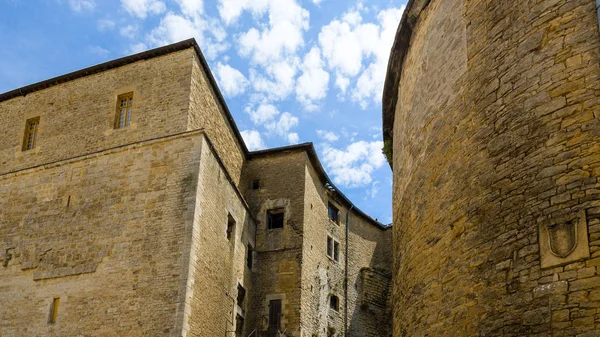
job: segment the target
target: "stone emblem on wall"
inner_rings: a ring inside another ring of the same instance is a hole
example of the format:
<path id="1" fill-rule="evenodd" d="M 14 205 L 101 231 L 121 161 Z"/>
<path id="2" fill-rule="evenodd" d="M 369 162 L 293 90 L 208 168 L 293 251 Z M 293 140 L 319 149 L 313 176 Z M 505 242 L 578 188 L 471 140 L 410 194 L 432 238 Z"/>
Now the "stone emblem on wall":
<path id="1" fill-rule="evenodd" d="M 548 268 L 569 263 L 590 257 L 588 241 L 587 220 L 585 210 L 581 210 L 573 216 L 569 217 L 562 217 L 545 223 L 541 223 L 539 227 L 539 238 L 541 262 L 542 268 Z"/>

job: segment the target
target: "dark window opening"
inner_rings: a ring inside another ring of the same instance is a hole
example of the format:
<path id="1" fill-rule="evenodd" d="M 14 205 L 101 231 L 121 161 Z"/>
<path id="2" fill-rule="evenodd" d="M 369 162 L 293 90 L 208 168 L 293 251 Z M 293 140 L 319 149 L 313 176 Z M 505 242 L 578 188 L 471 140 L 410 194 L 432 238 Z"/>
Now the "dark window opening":
<path id="1" fill-rule="evenodd" d="M 247 246 L 247 261 L 246 259 L 247 267 L 251 269 L 252 269 L 253 265 L 253 249 L 251 245 L 249 243 Z"/>
<path id="2" fill-rule="evenodd" d="M 57 317 L 58 312 L 59 298 L 54 298 L 50 308 L 50 310 L 48 322 L 49 324 L 53 324 L 56 323 Z"/>
<path id="3" fill-rule="evenodd" d="M 330 298 L 330 309 L 337 311 L 339 311 L 339 299 L 337 296 L 333 295 L 331 295 Z"/>
<path id="4" fill-rule="evenodd" d="M 339 224 L 339 212 L 338 208 L 334 206 L 330 201 L 328 204 L 328 213 L 329 219 L 337 224 Z"/>
<path id="5" fill-rule="evenodd" d="M 270 300 L 269 303 L 269 330 L 279 331 L 281 327 L 282 302 L 279 298 L 278 300 Z"/>
<path id="6" fill-rule="evenodd" d="M 327 256 L 331 258 L 333 258 L 333 240 L 332 238 L 328 236 L 327 239 Z"/>
<path id="7" fill-rule="evenodd" d="M 339 246 L 340 246 L 339 242 L 335 241 L 334 242 L 334 252 L 333 256 L 334 260 L 339 262 Z"/>
<path id="8" fill-rule="evenodd" d="M 237 304 L 241 307 L 243 307 L 246 291 L 244 287 L 242 285 L 238 284 L 237 291 Z"/>
<path id="9" fill-rule="evenodd" d="M 251 185 L 253 190 L 256 190 L 260 189 L 260 180 L 257 179 L 252 181 L 252 185 Z"/>
<path id="10" fill-rule="evenodd" d="M 244 318 L 240 315 L 238 314 L 236 318 L 236 330 L 235 328 L 236 337 L 240 337 L 243 336 L 244 320 Z"/>
<path id="11" fill-rule="evenodd" d="M 231 215 L 228 215 L 227 231 L 226 232 L 227 240 L 231 240 L 231 238 L 235 236 L 235 221 Z"/>
<path id="12" fill-rule="evenodd" d="M 270 229 L 283 228 L 284 220 L 284 210 L 282 209 L 277 209 L 275 210 L 271 210 L 267 211 L 267 229 Z"/>

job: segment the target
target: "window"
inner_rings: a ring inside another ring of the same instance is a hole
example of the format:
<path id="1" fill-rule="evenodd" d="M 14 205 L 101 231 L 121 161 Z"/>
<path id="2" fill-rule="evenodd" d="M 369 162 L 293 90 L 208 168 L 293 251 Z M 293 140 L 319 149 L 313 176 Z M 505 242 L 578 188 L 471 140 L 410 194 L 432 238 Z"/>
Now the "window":
<path id="1" fill-rule="evenodd" d="M 339 298 L 336 296 L 331 294 L 329 303 L 330 305 L 330 309 L 337 311 L 339 311 Z"/>
<path id="2" fill-rule="evenodd" d="M 339 262 L 339 253 L 340 245 L 338 241 L 333 239 L 332 237 L 328 236 L 327 239 L 327 256 L 337 262 Z"/>
<path id="3" fill-rule="evenodd" d="M 242 337 L 243 335 L 244 322 L 244 318 L 240 315 L 238 314 L 236 317 L 236 327 L 235 334 L 236 332 L 236 337 Z"/>
<path id="4" fill-rule="evenodd" d="M 39 126 L 40 118 L 36 117 L 37 118 L 28 119 L 26 122 L 25 133 L 24 137 L 22 150 L 25 151 L 33 149 L 36 147 L 38 130 Z"/>
<path id="5" fill-rule="evenodd" d="M 119 95 L 117 99 L 117 110 L 115 122 L 115 129 L 124 128 L 130 126 L 133 104 L 133 91 L 125 94 Z"/>
<path id="6" fill-rule="evenodd" d="M 241 307 L 243 306 L 246 292 L 245 288 L 239 284 L 238 283 L 237 292 L 237 304 Z"/>
<path id="7" fill-rule="evenodd" d="M 252 269 L 253 265 L 253 248 L 249 243 L 247 246 L 247 261 L 246 259 L 247 267 L 251 269 Z"/>
<path id="8" fill-rule="evenodd" d="M 227 240 L 231 241 L 232 237 L 235 237 L 235 221 L 231 215 L 228 215 L 228 219 L 227 228 L 226 234 Z"/>
<path id="9" fill-rule="evenodd" d="M 54 298 L 51 306 L 50 309 L 49 317 L 48 322 L 49 324 L 53 324 L 56 323 L 57 317 L 58 312 L 59 298 Z"/>
<path id="10" fill-rule="evenodd" d="M 339 224 L 339 212 L 338 208 L 334 206 L 330 201 L 328 204 L 328 215 L 330 220 L 337 224 Z"/>
<path id="11" fill-rule="evenodd" d="M 267 213 L 267 229 L 270 229 L 283 228 L 284 220 L 284 210 L 282 209 L 277 209 L 275 210 L 268 210 Z"/>
<path id="12" fill-rule="evenodd" d="M 269 322 L 268 320 L 269 326 L 269 330 L 273 331 L 277 331 L 280 330 L 281 326 L 282 303 L 280 299 L 276 299 L 278 300 L 270 300 L 269 303 Z"/>
<path id="13" fill-rule="evenodd" d="M 251 186 L 253 190 L 257 190 L 260 189 L 260 180 L 253 180 Z"/>
<path id="14" fill-rule="evenodd" d="M 334 252 L 333 257 L 335 261 L 339 262 L 339 247 L 340 245 L 338 241 L 334 241 Z"/>
<path id="15" fill-rule="evenodd" d="M 327 256 L 331 258 L 333 258 L 333 240 L 329 235 L 327 238 Z"/>

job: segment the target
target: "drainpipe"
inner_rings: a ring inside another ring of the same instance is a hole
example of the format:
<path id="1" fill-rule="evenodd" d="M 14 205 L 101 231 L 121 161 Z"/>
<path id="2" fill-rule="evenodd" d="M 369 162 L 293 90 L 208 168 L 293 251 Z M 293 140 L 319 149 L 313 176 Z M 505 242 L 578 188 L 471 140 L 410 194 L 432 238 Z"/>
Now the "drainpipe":
<path id="1" fill-rule="evenodd" d="M 344 316 L 345 314 L 344 321 L 344 337 L 348 337 L 348 268 L 349 236 L 349 214 L 355 206 L 352 204 L 346 215 L 346 227 L 345 250 L 345 268 L 344 291 L 344 297 L 345 305 Z"/>

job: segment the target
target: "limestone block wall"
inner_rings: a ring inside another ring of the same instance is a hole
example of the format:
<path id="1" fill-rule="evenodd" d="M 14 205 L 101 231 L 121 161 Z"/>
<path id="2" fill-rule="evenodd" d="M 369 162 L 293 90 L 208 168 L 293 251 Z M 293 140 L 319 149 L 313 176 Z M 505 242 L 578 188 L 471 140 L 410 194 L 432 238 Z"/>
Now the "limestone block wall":
<path id="1" fill-rule="evenodd" d="M 599 330 L 600 282 L 597 217 L 600 157 L 599 113 L 600 41 L 594 0 L 554 1 L 488 1 L 432 0 L 415 20 L 409 47 L 402 70 L 394 122 L 394 264 L 394 336 L 471 336 L 592 336 Z M 556 239 L 558 243 L 571 243 L 588 253 L 574 259 L 562 258 L 548 250 L 549 231 L 558 226 L 577 229 L 579 234 Z M 554 254 L 554 265 L 542 267 L 542 258 Z"/>
<path id="2" fill-rule="evenodd" d="M 0 299 L 0 336 L 146 336 L 150 335 L 181 336 L 181 322 L 175 319 L 183 309 L 186 269 L 184 251 L 186 220 L 193 217 L 195 186 L 200 158 L 201 137 L 189 135 L 133 144 L 107 151 L 62 161 L 50 165 L 0 175 Z M 54 298 L 60 298 L 56 323 L 49 323 L 50 309 Z"/>
<path id="3" fill-rule="evenodd" d="M 245 159 L 245 154 L 242 149 L 242 145 L 236 136 L 233 129 L 234 127 L 233 122 L 228 121 L 221 105 L 216 98 L 215 90 L 209 83 L 207 76 L 208 76 L 200 65 L 197 54 L 193 53 L 189 109 L 187 125 L 187 130 L 194 130 L 202 127 L 214 143 L 216 151 L 224 164 L 236 185 L 240 183 L 243 164 Z"/>
<path id="4" fill-rule="evenodd" d="M 191 239 L 189 264 L 190 268 L 187 284 L 187 307 L 184 325 L 184 336 L 220 336 L 229 337 L 236 336 L 235 331 L 239 328 L 242 337 L 250 334 L 249 328 L 254 313 L 252 309 L 251 296 L 253 292 L 252 271 L 246 264 L 248 245 L 256 246 L 255 239 L 256 229 L 254 221 L 245 206 L 245 202 L 235 191 L 236 186 L 228 181 L 223 164 L 218 160 L 217 153 L 208 139 L 204 137 L 199 167 L 198 180 L 195 192 L 195 207 L 193 217 L 193 227 L 188 235 Z M 230 216 L 236 222 L 228 240 L 227 236 L 228 220 Z M 245 295 L 238 303 L 238 285 L 244 287 Z M 239 315 L 245 323 L 240 327 L 235 325 Z"/>
<path id="5" fill-rule="evenodd" d="M 283 310 L 282 331 L 298 334 L 300 332 L 301 314 L 304 310 L 301 306 L 301 274 L 304 215 L 304 185 L 305 155 L 301 152 L 284 155 L 271 155 L 254 157 L 247 161 L 244 170 L 246 197 L 253 213 L 257 218 L 256 243 L 256 261 L 254 274 L 254 284 L 259 285 L 253 288 L 253 311 L 257 314 L 252 327 L 265 331 L 268 323 L 269 299 L 282 299 Z M 266 210 L 284 208 L 284 227 L 279 229 L 267 229 Z M 253 180 L 260 180 L 260 188 L 255 190 L 250 187 Z"/>
<path id="6" fill-rule="evenodd" d="M 140 61 L 60 84 L 41 90 L 0 102 L 0 174 L 38 165 L 62 160 L 134 142 L 187 131 L 192 66 L 193 48 L 157 57 Z M 114 129 L 118 94 L 134 92 L 134 104 L 130 127 L 122 129 Z M 37 146 L 33 150 L 22 152 L 22 146 L 27 118 L 40 117 Z"/>

